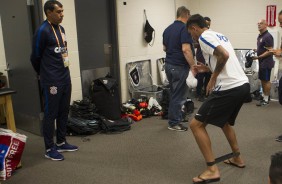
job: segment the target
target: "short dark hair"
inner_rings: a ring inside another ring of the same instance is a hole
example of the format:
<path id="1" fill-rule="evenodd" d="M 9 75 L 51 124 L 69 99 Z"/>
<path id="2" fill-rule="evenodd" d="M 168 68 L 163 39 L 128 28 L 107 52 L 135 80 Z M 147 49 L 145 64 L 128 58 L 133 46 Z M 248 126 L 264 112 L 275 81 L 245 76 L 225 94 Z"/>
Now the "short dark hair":
<path id="1" fill-rule="evenodd" d="M 54 5 L 58 5 L 61 9 L 63 6 L 59 1 L 53 0 L 49 0 L 45 2 L 44 7 L 44 12 L 47 17 L 47 10 L 53 11 L 55 7 L 54 6 Z"/>
<path id="2" fill-rule="evenodd" d="M 282 15 L 282 9 L 279 13 L 279 15 Z"/>
<path id="3" fill-rule="evenodd" d="M 282 184 L 282 152 L 279 152 L 275 153 L 275 154 L 271 156 L 271 163 L 269 171 L 269 178 L 271 182 L 271 184 Z"/>
<path id="4" fill-rule="evenodd" d="M 204 17 L 205 20 L 210 22 L 212 20 L 208 17 Z"/>
<path id="5" fill-rule="evenodd" d="M 177 11 L 177 18 L 182 17 L 186 17 L 188 13 L 188 16 L 190 14 L 190 10 L 189 10 L 184 6 L 182 6 L 178 8 Z"/>
<path id="6" fill-rule="evenodd" d="M 196 25 L 200 27 L 201 28 L 208 28 L 208 26 L 204 18 L 199 14 L 195 14 L 193 15 L 189 18 L 187 23 L 187 27 L 194 25 Z"/>

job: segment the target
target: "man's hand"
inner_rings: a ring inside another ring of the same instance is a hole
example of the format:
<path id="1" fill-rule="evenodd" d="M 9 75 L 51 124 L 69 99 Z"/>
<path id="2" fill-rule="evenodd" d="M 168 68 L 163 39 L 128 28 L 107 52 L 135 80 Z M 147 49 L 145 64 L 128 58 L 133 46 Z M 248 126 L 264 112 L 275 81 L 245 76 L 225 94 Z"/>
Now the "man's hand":
<path id="1" fill-rule="evenodd" d="M 282 49 L 269 49 L 268 51 L 272 53 L 274 56 L 278 57 L 282 57 Z"/>
<path id="2" fill-rule="evenodd" d="M 207 83 L 206 91 L 206 95 L 207 95 L 211 94 L 214 89 L 216 81 L 216 77 L 215 79 L 212 75 L 211 77 L 208 84 Z"/>
<path id="3" fill-rule="evenodd" d="M 197 62 L 197 65 L 193 65 L 192 69 L 193 69 L 197 72 L 195 73 L 200 73 L 209 72 L 210 71 L 209 67 L 200 62 Z"/>
<path id="4" fill-rule="evenodd" d="M 252 59 L 255 60 L 259 59 L 259 57 L 257 56 L 253 56 Z"/>

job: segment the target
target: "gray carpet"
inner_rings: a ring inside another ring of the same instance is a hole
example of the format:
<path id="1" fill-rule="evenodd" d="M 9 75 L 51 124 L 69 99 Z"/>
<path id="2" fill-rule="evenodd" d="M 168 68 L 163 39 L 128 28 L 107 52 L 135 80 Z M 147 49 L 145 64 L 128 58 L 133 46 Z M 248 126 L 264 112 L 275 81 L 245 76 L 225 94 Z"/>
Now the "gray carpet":
<path id="1" fill-rule="evenodd" d="M 79 151 L 71 153 L 64 153 L 65 161 L 51 161 L 44 158 L 43 138 L 20 130 L 17 131 L 28 136 L 27 142 L 24 153 L 22 157 L 22 168 L 16 171 L 10 179 L 1 183 L 8 184 L 48 184 L 52 183 L 61 184 L 173 184 L 188 184 L 192 183 L 192 177 L 196 176 L 202 172 L 205 168 L 205 163 L 192 134 L 190 130 L 186 132 L 178 132 L 167 130 L 167 121 L 162 120 L 158 117 L 152 117 L 135 123 L 130 131 L 115 135 L 108 135 L 100 134 L 88 136 L 89 140 L 85 140 L 80 137 L 68 137 L 68 141 L 79 146 Z M 221 184 L 267 184 L 268 170 L 270 162 L 270 155 L 278 151 L 282 151 L 282 144 L 274 141 L 275 137 L 282 134 L 282 107 L 276 102 L 271 102 L 268 107 L 255 107 L 255 101 L 243 106 L 237 120 L 235 127 L 242 155 L 246 163 L 247 168 L 241 169 L 232 167 L 223 163 L 218 164 L 221 172 Z M 227 153 L 231 152 L 227 142 L 221 130 L 212 126 L 208 126 L 208 131 L 212 141 L 213 150 L 216 156 L 220 156 Z M 196 107 L 201 106 L 196 101 Z"/>

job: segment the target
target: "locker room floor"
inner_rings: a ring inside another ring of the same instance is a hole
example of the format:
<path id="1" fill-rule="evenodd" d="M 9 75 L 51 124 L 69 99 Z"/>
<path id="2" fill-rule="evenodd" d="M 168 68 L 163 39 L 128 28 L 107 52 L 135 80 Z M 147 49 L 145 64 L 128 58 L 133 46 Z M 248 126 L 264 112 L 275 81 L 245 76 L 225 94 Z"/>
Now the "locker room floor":
<path id="1" fill-rule="evenodd" d="M 135 123 L 130 131 L 119 134 L 112 135 L 98 134 L 85 137 L 68 137 L 68 142 L 79 146 L 79 151 L 71 153 L 63 153 L 65 157 L 65 161 L 51 161 L 44 158 L 44 147 L 42 137 L 20 130 L 17 131 L 28 136 L 27 142 L 22 159 L 22 168 L 16 171 L 9 180 L 1 182 L 5 184 L 49 184 L 51 183 L 62 184 L 66 183 L 71 184 L 185 184 L 192 183 L 192 177 L 199 175 L 205 168 L 205 163 L 192 134 L 190 129 L 186 132 L 178 132 L 167 130 L 167 121 L 163 120 L 159 117 L 151 117 Z M 241 169 L 227 165 L 223 163 L 218 164 L 221 174 L 221 179 L 220 184 L 267 184 L 268 172 L 270 162 L 270 156 L 277 151 L 282 151 L 282 143 L 276 142 L 275 138 L 282 133 L 282 106 L 277 102 L 271 101 L 269 106 L 265 107 L 256 107 L 256 100 L 250 103 L 244 104 L 237 119 L 235 128 L 242 156 L 246 163 L 246 168 Z M 208 126 L 207 130 L 211 138 L 213 150 L 217 157 L 231 152 L 227 142 L 221 130 L 212 126 Z M 196 107 L 200 107 L 200 102 L 195 102 Z"/>

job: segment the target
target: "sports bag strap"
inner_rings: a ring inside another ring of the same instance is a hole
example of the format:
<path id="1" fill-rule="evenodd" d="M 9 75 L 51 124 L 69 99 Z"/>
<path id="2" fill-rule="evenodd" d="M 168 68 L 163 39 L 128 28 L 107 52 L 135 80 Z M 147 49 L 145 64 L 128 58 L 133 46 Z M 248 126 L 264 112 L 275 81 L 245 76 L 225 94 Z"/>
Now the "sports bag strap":
<path id="1" fill-rule="evenodd" d="M 144 8 L 144 14 L 147 21 L 146 11 Z"/>

